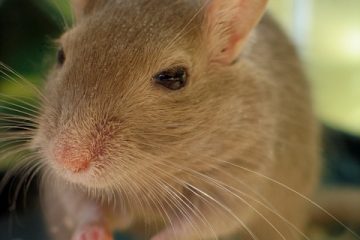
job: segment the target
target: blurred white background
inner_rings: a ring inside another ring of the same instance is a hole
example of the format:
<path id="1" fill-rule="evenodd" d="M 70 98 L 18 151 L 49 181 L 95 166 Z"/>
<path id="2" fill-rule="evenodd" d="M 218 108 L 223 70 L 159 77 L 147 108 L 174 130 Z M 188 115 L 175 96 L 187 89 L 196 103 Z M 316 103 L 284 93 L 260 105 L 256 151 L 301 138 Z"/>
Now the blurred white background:
<path id="1" fill-rule="evenodd" d="M 270 3 L 270 9 L 288 32 L 293 38 L 298 46 L 313 86 L 316 108 L 320 117 L 328 124 L 333 127 L 342 129 L 352 133 L 360 134 L 360 0 L 272 0 Z"/>

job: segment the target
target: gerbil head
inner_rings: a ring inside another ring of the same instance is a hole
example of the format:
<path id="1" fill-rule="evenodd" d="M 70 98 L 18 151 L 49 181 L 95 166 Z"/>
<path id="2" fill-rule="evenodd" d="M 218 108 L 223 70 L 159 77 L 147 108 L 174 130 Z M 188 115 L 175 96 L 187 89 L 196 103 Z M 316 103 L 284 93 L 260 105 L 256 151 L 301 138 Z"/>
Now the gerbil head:
<path id="1" fill-rule="evenodd" d="M 186 169 L 197 171 L 210 171 L 220 164 L 218 160 L 227 161 L 240 156 L 256 144 L 262 144 L 261 125 L 267 121 L 259 121 L 264 115 L 261 97 L 261 85 L 254 77 L 245 57 L 239 57 L 246 47 L 247 39 L 264 12 L 267 0 L 216 0 L 206 1 L 183 0 L 179 1 L 167 0 L 73 0 L 73 6 L 77 19 L 76 25 L 59 39 L 58 61 L 48 79 L 45 90 L 48 101 L 43 103 L 43 112 L 36 142 L 44 159 L 56 173 L 70 181 L 91 188 L 117 188 L 131 184 L 152 183 L 175 176 L 186 179 Z M 262 165 L 262 159 L 259 155 L 253 165 Z M 260 129 L 256 134 L 248 129 Z"/>

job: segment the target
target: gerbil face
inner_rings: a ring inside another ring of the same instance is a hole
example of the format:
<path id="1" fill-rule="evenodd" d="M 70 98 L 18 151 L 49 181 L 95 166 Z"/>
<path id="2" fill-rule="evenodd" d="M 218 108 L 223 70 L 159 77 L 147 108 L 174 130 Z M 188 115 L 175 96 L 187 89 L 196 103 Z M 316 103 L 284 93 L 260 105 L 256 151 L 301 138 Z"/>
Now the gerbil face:
<path id="1" fill-rule="evenodd" d="M 265 166 L 262 154 L 257 152 L 255 146 L 261 145 L 268 156 L 267 149 L 271 149 L 267 136 L 270 132 L 271 122 L 265 120 L 266 108 L 263 83 L 252 76 L 250 64 L 240 58 L 237 64 L 232 64 L 244 47 L 247 36 L 261 15 L 263 10 L 256 13 L 256 17 L 244 19 L 244 26 L 236 30 L 231 24 L 234 19 L 226 17 L 231 27 L 219 31 L 218 20 L 212 15 L 224 8 L 233 8 L 215 1 L 208 6 L 202 1 L 137 1 L 98 1 L 98 5 L 91 4 L 76 11 L 81 16 L 76 26 L 61 37 L 56 65 L 49 77 L 45 91 L 48 101 L 43 103 L 43 113 L 37 141 L 45 160 L 55 172 L 69 181 L 89 188 L 106 189 L 135 184 L 143 186 L 165 180 L 175 184 L 176 179 L 190 179 L 188 170 L 206 172 L 219 168 L 221 161 L 230 161 L 245 154 L 249 157 L 243 160 L 256 168 Z M 244 37 L 233 38 L 232 31 L 240 31 Z"/>

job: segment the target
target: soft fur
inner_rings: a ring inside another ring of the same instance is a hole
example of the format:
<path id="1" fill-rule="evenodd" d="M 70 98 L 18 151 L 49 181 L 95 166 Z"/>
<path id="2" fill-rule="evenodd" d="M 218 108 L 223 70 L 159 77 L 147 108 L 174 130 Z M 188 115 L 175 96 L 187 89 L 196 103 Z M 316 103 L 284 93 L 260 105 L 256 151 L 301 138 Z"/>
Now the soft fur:
<path id="1" fill-rule="evenodd" d="M 75 1 L 75 11 L 78 18 L 77 24 L 62 36 L 59 42 L 67 56 L 63 66 L 55 66 L 48 78 L 39 130 L 34 143 L 49 167 L 46 176 L 46 202 L 50 229 L 56 239 L 69 239 L 77 230 L 76 240 L 81 232 L 94 226 L 105 232 L 101 239 L 111 238 L 107 232 L 132 225 L 138 235 L 149 235 L 156 239 L 175 239 L 180 240 L 213 239 L 239 234 L 245 239 L 271 240 L 280 239 L 299 239 L 306 223 L 308 202 L 303 198 L 310 196 L 317 184 L 319 164 L 319 148 L 317 124 L 313 116 L 308 85 L 293 47 L 268 15 L 254 28 L 264 11 L 266 1 L 234 0 L 218 1 L 168 0 Z M 186 87 L 178 91 L 171 91 L 155 84 L 152 78 L 156 73 L 175 66 L 185 66 L 188 70 L 189 78 Z"/>

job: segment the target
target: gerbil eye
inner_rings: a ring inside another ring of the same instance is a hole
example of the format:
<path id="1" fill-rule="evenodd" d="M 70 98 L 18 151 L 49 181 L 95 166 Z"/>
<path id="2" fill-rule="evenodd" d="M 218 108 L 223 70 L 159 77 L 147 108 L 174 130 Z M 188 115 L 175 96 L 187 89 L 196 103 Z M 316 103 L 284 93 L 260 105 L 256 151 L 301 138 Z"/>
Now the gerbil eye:
<path id="1" fill-rule="evenodd" d="M 154 78 L 155 82 L 171 90 L 178 90 L 184 87 L 185 87 L 187 80 L 188 75 L 186 69 L 183 67 L 176 67 L 178 68 L 174 68 L 163 71 L 155 75 Z"/>
<path id="2" fill-rule="evenodd" d="M 65 60 L 65 53 L 63 49 L 64 48 L 60 48 L 57 53 L 57 63 L 61 66 L 64 64 Z"/>

